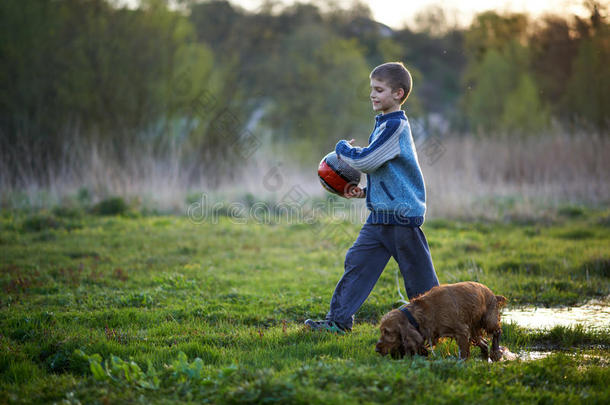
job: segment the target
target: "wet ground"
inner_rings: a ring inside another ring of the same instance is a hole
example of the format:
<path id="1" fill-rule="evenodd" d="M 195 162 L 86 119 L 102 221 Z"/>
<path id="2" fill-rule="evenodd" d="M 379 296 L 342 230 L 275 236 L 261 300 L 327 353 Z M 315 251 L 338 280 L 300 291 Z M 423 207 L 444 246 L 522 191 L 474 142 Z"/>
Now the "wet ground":
<path id="1" fill-rule="evenodd" d="M 524 328 L 533 329 L 550 329 L 557 326 L 573 327 L 577 325 L 581 325 L 588 329 L 606 329 L 610 328 L 610 305 L 608 300 L 602 301 L 591 301 L 581 306 L 548 308 L 540 307 L 507 308 L 502 311 L 502 322 L 505 323 L 513 322 Z M 503 361 L 509 361 L 519 359 L 523 361 L 529 361 L 542 359 L 552 354 L 554 350 L 522 350 L 514 353 L 503 347 Z"/>
<path id="2" fill-rule="evenodd" d="M 605 329 L 610 328 L 610 306 L 608 301 L 591 301 L 584 305 L 572 307 L 559 307 L 551 308 L 537 307 L 507 308 L 502 311 L 502 322 L 505 323 L 513 322 L 525 328 L 532 329 L 548 329 L 558 326 L 571 326 L 582 325 L 586 328 L 599 329 Z"/>
<path id="3" fill-rule="evenodd" d="M 502 357 L 501 361 L 515 361 L 513 360 L 530 361 L 539 360 L 558 352 L 557 350 L 521 350 L 517 352 L 512 352 L 506 348 L 502 348 Z M 584 354 L 583 357 L 586 358 L 594 358 L 602 360 L 606 366 L 608 363 L 608 358 L 602 355 L 592 354 Z M 576 354 L 575 352 L 571 352 L 572 356 Z M 565 353 L 571 353 L 569 352 L 564 352 Z"/>

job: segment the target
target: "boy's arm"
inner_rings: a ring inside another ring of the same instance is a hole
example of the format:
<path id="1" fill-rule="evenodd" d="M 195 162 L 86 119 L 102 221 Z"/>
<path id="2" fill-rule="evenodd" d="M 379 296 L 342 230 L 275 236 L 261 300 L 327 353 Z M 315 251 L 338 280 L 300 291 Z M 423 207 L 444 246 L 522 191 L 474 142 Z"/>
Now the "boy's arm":
<path id="1" fill-rule="evenodd" d="M 408 125 L 406 120 L 388 120 L 386 126 L 382 133 L 368 146 L 364 148 L 352 147 L 347 141 L 342 140 L 337 143 L 335 151 L 340 158 L 344 160 L 351 166 L 358 170 L 367 173 L 375 170 L 386 162 L 392 159 L 400 154 L 400 150 L 399 137 L 405 126 Z"/>

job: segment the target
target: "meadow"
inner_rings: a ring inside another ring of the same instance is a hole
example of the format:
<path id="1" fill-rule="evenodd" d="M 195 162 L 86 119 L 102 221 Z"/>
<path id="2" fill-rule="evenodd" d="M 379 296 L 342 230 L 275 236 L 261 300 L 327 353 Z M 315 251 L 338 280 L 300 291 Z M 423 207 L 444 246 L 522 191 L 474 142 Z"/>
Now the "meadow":
<path id="1" fill-rule="evenodd" d="M 393 260 L 357 315 L 353 332 L 345 336 L 317 334 L 303 328 L 304 319 L 324 317 L 334 288 L 343 272 L 344 254 L 359 232 L 364 203 L 325 195 L 315 174 L 320 161 L 342 137 L 366 146 L 376 113 L 370 105 L 370 71 L 386 61 L 402 61 L 412 74 L 413 89 L 404 105 L 426 186 L 427 218 L 424 228 L 441 283 L 478 280 L 509 299 L 509 309 L 534 306 L 557 307 L 610 302 L 610 128 L 609 31 L 607 7 L 597 0 L 584 0 L 579 13 L 553 5 L 548 14 L 528 15 L 526 7 L 472 8 L 471 23 L 452 23 L 453 7 L 436 5 L 413 13 L 414 20 L 392 28 L 380 23 L 366 1 L 310 2 L 266 1 L 251 11 L 239 1 L 0 0 L 0 270 L 0 403 L 114 404 L 133 403 L 459 403 L 610 403 L 610 325 L 601 321 L 539 330 L 504 321 L 502 343 L 520 358 L 491 364 L 478 359 L 478 348 L 469 361 L 458 361 L 456 343 L 444 340 L 430 358 L 388 359 L 374 353 L 380 317 L 401 304 Z M 278 205 L 291 199 L 303 204 L 300 218 Z M 206 196 L 214 212 L 199 215 Z"/>
<path id="2" fill-rule="evenodd" d="M 301 326 L 304 319 L 324 317 L 334 286 L 342 274 L 344 253 L 359 231 L 358 223 L 327 223 L 323 217 L 309 224 L 278 221 L 265 224 L 221 216 L 215 221 L 196 223 L 183 216 L 145 215 L 127 208 L 118 215 L 99 215 L 101 211 L 61 208 L 31 212 L 4 209 L 0 216 L 0 403 L 399 403 L 518 402 L 609 403 L 610 397 L 609 379 L 610 330 L 560 326 L 550 330 L 529 330 L 504 322 L 502 343 L 512 351 L 553 349 L 551 356 L 531 361 L 514 360 L 492 364 L 479 360 L 477 348 L 469 361 L 459 361 L 453 341 L 442 342 L 433 357 L 396 360 L 380 357 L 374 352 L 379 317 L 400 303 L 395 277 L 397 266 L 392 259 L 370 297 L 357 314 L 353 333 L 343 336 L 312 333 Z M 428 220 L 424 226 L 441 283 L 475 279 L 508 298 L 510 307 L 532 304 L 543 306 L 574 305 L 592 299 L 607 301 L 610 290 L 610 212 L 564 206 L 551 220 L 514 222 L 490 221 Z M 328 230 L 341 226 L 342 232 L 326 237 Z"/>

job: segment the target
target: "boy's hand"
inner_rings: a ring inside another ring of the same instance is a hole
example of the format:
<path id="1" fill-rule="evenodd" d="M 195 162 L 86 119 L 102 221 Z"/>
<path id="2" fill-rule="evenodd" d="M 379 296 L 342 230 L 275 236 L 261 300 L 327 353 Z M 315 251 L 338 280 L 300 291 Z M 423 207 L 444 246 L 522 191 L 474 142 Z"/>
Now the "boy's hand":
<path id="1" fill-rule="evenodd" d="M 365 194 L 364 190 L 363 190 L 357 186 L 344 194 L 345 198 L 365 198 Z"/>

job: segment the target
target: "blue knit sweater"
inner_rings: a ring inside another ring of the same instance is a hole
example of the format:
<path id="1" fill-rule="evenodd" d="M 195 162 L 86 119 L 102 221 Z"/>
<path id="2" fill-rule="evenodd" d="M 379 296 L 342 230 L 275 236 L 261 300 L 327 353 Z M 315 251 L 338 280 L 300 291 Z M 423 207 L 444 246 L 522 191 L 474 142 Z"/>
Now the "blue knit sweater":
<path id="1" fill-rule="evenodd" d="M 371 212 L 366 223 L 403 225 L 417 227 L 423 225 L 426 208 L 425 199 L 426 195 L 423 175 L 420 168 L 414 143 L 411 133 L 410 126 L 404 111 L 400 110 L 392 113 L 377 115 L 374 129 L 369 138 L 369 144 L 366 148 L 352 147 L 347 141 L 342 140 L 337 143 L 335 150 L 339 157 L 344 160 L 351 166 L 367 174 L 367 182 L 366 193 L 367 207 Z"/>

